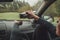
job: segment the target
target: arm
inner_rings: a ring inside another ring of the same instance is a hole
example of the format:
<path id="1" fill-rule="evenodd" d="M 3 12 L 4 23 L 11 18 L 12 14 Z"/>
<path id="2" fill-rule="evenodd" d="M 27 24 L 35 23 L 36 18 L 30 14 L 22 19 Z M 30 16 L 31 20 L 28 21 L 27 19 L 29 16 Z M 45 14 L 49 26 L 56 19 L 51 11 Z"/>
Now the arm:
<path id="1" fill-rule="evenodd" d="M 55 38 L 56 36 L 56 29 L 54 25 L 40 18 L 39 18 L 36 23 L 39 24 L 40 24 L 40 26 L 44 25 L 44 27 L 46 27 L 52 38 Z"/>
<path id="2" fill-rule="evenodd" d="M 39 25 L 43 27 L 43 28 L 46 27 L 49 33 L 51 34 L 52 38 L 54 38 L 56 34 L 55 33 L 55 27 L 50 23 L 40 18 L 39 16 L 35 15 L 36 14 L 31 11 L 28 11 L 28 15 L 31 15 L 28 17 L 35 19 L 35 20 L 37 24 L 41 24 Z M 38 28 L 39 28 L 39 27 L 38 26 Z M 43 26 L 43 25 L 44 25 L 44 26 Z"/>

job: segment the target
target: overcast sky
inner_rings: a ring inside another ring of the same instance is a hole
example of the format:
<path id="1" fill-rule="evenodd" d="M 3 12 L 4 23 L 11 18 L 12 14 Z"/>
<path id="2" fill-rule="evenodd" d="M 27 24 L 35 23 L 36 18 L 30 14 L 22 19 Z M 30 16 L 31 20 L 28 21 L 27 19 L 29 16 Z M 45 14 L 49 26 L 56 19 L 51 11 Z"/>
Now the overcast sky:
<path id="1" fill-rule="evenodd" d="M 38 2 L 38 0 L 25 0 L 25 2 L 28 2 L 32 6 L 35 5 Z M 18 0 L 18 1 L 24 1 L 24 0 Z M 40 0 L 41 2 L 42 0 Z M 17 0 L 16 0 L 17 1 Z"/>
<path id="2" fill-rule="evenodd" d="M 24 0 L 27 2 L 32 6 L 38 2 L 38 0 Z"/>

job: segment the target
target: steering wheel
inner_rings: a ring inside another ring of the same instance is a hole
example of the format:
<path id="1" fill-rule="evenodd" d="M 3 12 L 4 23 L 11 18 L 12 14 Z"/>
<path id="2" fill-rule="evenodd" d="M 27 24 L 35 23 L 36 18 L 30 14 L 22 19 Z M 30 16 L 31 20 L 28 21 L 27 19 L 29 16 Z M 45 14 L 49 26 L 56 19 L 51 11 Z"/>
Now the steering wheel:
<path id="1" fill-rule="evenodd" d="M 29 38 L 26 34 L 22 33 L 20 33 L 19 29 L 19 25 L 21 24 L 15 23 L 13 27 L 13 31 L 12 29 L 11 32 L 10 40 L 29 40 Z"/>

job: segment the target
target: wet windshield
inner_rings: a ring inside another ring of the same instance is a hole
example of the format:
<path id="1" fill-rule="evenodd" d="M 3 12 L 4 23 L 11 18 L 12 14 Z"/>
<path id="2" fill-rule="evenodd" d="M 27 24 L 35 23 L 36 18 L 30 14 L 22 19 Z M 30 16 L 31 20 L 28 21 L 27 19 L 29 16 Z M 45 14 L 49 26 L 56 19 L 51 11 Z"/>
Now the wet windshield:
<path id="1" fill-rule="evenodd" d="M 28 10 L 32 10 L 36 12 L 40 6 L 42 4 L 43 0 L 13 0 L 13 2 L 0 2 L 0 19 L 11 20 L 20 20 L 19 15 L 19 14 L 24 12 Z"/>

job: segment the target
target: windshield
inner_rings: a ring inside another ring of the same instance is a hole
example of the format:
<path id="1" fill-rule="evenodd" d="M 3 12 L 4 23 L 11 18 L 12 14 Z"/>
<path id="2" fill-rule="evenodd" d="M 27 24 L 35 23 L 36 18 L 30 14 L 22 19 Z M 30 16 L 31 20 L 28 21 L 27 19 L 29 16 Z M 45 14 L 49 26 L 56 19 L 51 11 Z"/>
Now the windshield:
<path id="1" fill-rule="evenodd" d="M 15 0 L 12 2 L 0 2 L 0 19 L 11 20 L 20 20 L 19 15 L 19 14 L 24 12 L 28 10 L 33 10 L 34 12 L 38 12 L 37 11 L 41 4 L 42 4 L 43 0 Z"/>

